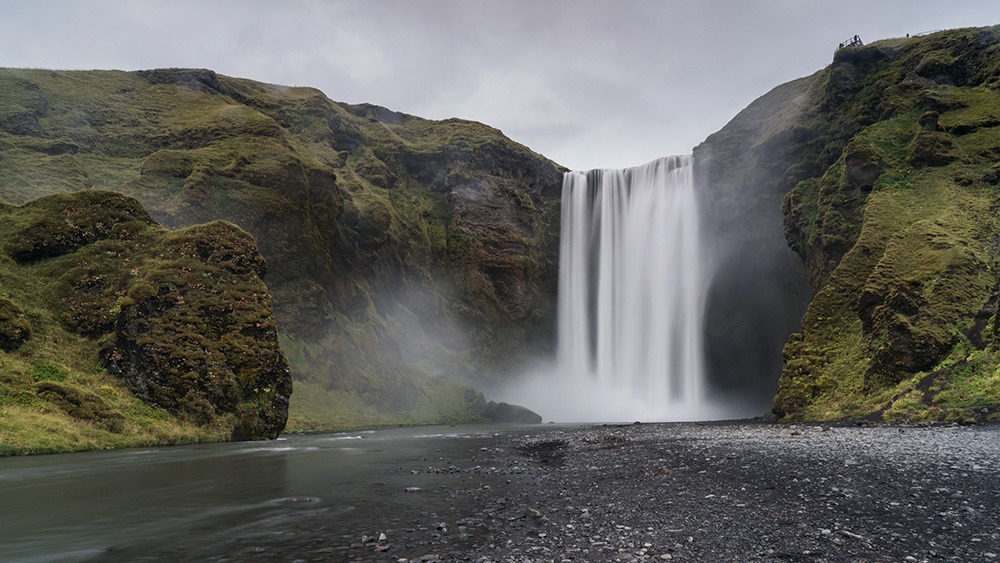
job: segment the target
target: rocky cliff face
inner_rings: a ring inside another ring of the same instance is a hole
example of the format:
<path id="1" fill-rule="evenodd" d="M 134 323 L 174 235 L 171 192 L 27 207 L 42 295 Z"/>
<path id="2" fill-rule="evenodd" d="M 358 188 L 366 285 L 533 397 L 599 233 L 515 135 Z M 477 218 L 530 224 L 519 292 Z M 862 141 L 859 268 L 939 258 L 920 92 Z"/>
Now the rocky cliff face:
<path id="1" fill-rule="evenodd" d="M 223 219 L 251 232 L 266 259 L 281 342 L 298 383 L 290 410 L 294 429 L 386 423 L 471 420 L 499 410 L 458 382 L 485 382 L 534 352 L 546 352 L 552 346 L 560 168 L 487 126 L 458 120 L 428 121 L 375 106 L 338 104 L 314 89 L 280 87 L 217 75 L 211 71 L 67 72 L 0 70 L 0 197 L 17 204 L 42 195 L 105 187 L 136 197 L 156 219 L 175 229 Z M 1000 28 L 945 32 L 840 49 L 829 68 L 768 92 L 695 150 L 696 176 L 702 187 L 711 253 L 706 258 L 716 273 L 708 304 L 710 372 L 714 387 L 747 396 L 748 390 L 788 420 L 862 417 L 956 419 L 991 416 L 1000 401 L 998 330 L 997 220 L 1000 138 Z M 171 303 L 141 290 L 115 313 L 79 304 L 64 317 L 74 335 L 108 334 L 103 361 L 143 398 L 194 417 L 204 409 L 198 398 L 157 393 L 158 386 L 188 377 L 197 389 L 209 376 L 195 347 L 171 373 L 156 343 L 156 328 L 119 315 L 126 310 L 175 322 Z M 0 300 L 0 348 L 14 350 L 36 337 L 37 325 L 25 303 L 4 294 Z M 11 249 L 10 260 L 23 263 L 102 244 L 84 229 L 42 246 Z M 249 310 L 202 310 L 214 340 L 233 331 L 226 318 L 251 319 Z M 215 251 L 178 234 L 173 243 L 184 256 Z M 267 427 L 280 413 L 251 416 L 244 428 Z M 252 331 L 226 341 L 232 350 L 243 350 Z M 91 292 L 89 273 L 65 286 Z M 223 391 L 211 400 L 243 406 L 235 394 Z M 225 268 L 233 276 L 256 267 L 235 262 Z M 211 300 L 193 286 L 183 299 Z M 144 376 L 135 369 L 146 364 L 164 367 Z"/>
<path id="2" fill-rule="evenodd" d="M 3 70 L 0 79 L 0 197 L 16 204 L 41 195 L 98 187 L 121 191 L 140 200 L 154 218 L 173 229 L 223 219 L 253 234 L 269 266 L 268 282 L 284 348 L 298 383 L 292 406 L 293 428 L 343 427 L 347 425 L 472 419 L 481 415 L 456 381 L 487 381 L 533 352 L 546 352 L 551 345 L 556 271 L 558 202 L 561 174 L 557 166 L 482 124 L 456 120 L 433 122 L 371 106 L 338 104 L 314 89 L 281 87 L 221 76 L 207 70 L 158 70 L 138 72 L 66 72 Z M 139 328 L 119 327 L 126 334 Z"/>
<path id="3" fill-rule="evenodd" d="M 137 201 L 114 192 L 91 190 L 39 198 L 19 207 L 0 207 L 0 284 L 5 296 L 0 302 L 0 342 L 4 348 L 0 403 L 4 447 L 23 452 L 226 438 L 248 439 L 275 438 L 285 425 L 292 384 L 287 362 L 280 349 L 269 296 L 261 280 L 265 264 L 252 237 L 232 224 L 218 222 L 170 232 L 157 225 Z M 139 407 L 137 399 L 160 410 Z"/>
<path id="4" fill-rule="evenodd" d="M 781 203 L 785 193 L 810 171 L 799 163 L 810 154 L 812 145 L 803 141 L 803 134 L 792 125 L 801 117 L 810 79 L 802 79 L 779 87 L 751 104 L 722 129 L 694 149 L 695 179 L 698 184 L 708 251 L 705 258 L 713 280 L 707 298 L 706 337 L 709 378 L 713 387 L 728 395 L 738 395 L 741 401 L 749 401 L 761 412 L 768 411 L 776 389 L 776 376 L 781 370 L 781 350 L 789 334 L 796 331 L 810 296 L 799 258 L 787 247 L 782 228 Z"/>
<path id="5" fill-rule="evenodd" d="M 709 189 L 722 190 L 713 211 L 723 224 L 730 219 L 762 247 L 761 255 L 773 256 L 777 249 L 774 233 L 777 200 L 783 197 L 781 209 L 787 245 L 801 257 L 813 296 L 798 332 L 784 345 L 784 365 L 773 410 L 786 419 L 825 419 L 851 417 L 922 419 L 969 419 L 991 416 L 1000 400 L 995 332 L 997 292 L 997 158 L 1000 153 L 1000 27 L 942 32 L 923 37 L 892 40 L 838 50 L 831 66 L 812 76 L 781 86 L 753 104 L 695 152 L 712 178 L 725 180 Z M 768 275 L 777 281 L 794 272 L 789 268 L 769 268 Z M 766 209 L 759 216 L 740 214 L 760 204 Z M 723 250 L 740 246 L 722 237 Z"/>

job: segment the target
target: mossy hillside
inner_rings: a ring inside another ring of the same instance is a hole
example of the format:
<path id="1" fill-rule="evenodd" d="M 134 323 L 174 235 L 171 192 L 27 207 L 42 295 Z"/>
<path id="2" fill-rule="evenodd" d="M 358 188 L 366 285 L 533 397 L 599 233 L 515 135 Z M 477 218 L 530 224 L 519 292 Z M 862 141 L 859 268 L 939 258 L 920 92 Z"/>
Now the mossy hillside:
<path id="1" fill-rule="evenodd" d="M 253 233 L 269 265 L 268 281 L 280 327 L 288 345 L 309 353 L 290 353 L 296 376 L 355 399 L 357 408 L 406 413 L 416 407 L 422 388 L 435 386 L 444 373 L 456 378 L 489 378 L 550 345 L 555 285 L 559 171 L 553 164 L 484 125 L 460 120 L 429 121 L 372 106 L 338 104 L 312 88 L 288 88 L 221 76 L 206 70 L 164 70 L 137 72 L 0 71 L 1 109 L 19 117 L 0 127 L 0 158 L 8 176 L 0 180 L 0 195 L 17 203 L 38 195 L 94 187 L 121 190 L 140 199 L 155 218 L 172 229 L 223 218 Z M 422 356 L 443 358 L 430 366 L 408 363 L 396 350 L 420 347 Z M 412 317 L 420 318 L 418 339 L 402 331 Z"/>
<path id="2" fill-rule="evenodd" d="M 4 241 L 0 272 L 6 316 L 0 322 L 3 333 L 27 324 L 31 332 L 2 353 L 3 377 L 0 387 L 0 440 L 7 453 L 29 453 L 225 439 L 274 437 L 284 425 L 291 380 L 278 344 L 268 296 L 259 276 L 264 265 L 251 236 L 231 225 L 217 223 L 171 232 L 156 225 L 136 200 L 113 193 L 93 190 L 42 198 L 19 207 L 5 206 L 0 210 L 0 240 Z"/>
<path id="3" fill-rule="evenodd" d="M 785 365 L 774 410 L 789 419 L 824 419 L 867 416 L 897 419 L 973 419 L 991 411 L 1000 400 L 1000 388 L 992 384 L 996 371 L 993 331 L 997 286 L 995 236 L 998 230 L 995 162 L 1000 146 L 1000 130 L 994 117 L 1000 110 L 993 72 L 1000 57 L 998 28 L 942 32 L 927 37 L 876 43 L 838 56 L 829 72 L 849 77 L 850 88 L 823 89 L 812 122 L 836 124 L 852 124 L 838 159 L 822 174 L 800 181 L 785 199 L 786 232 L 791 246 L 803 257 L 815 293 L 798 334 L 785 347 Z"/>

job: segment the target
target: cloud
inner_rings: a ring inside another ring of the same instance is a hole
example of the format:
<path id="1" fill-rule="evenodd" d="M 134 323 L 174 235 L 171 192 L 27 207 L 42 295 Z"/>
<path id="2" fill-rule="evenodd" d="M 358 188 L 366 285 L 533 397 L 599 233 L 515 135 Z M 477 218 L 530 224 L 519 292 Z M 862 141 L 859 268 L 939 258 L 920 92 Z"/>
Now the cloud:
<path id="1" fill-rule="evenodd" d="M 518 68 L 486 70 L 479 74 L 474 84 L 466 91 L 440 97 L 425 109 L 430 114 L 444 116 L 457 116 L 486 119 L 492 119 L 512 129 L 525 132 L 534 130 L 561 129 L 571 124 L 574 118 L 560 92 L 553 86 L 549 75 Z"/>
<path id="2" fill-rule="evenodd" d="M 992 0 L 814 0 L 751 0 L 736 2 L 721 0 L 510 0 L 504 1 L 412 0 L 173 0 L 169 3 L 149 0 L 52 0 L 45 2 L 7 2 L 0 23 L 0 66 L 85 69 L 102 68 L 207 67 L 219 72 L 280 84 L 318 87 L 334 100 L 374 103 L 429 118 L 460 117 L 482 121 L 564 165 L 577 169 L 634 165 L 667 154 L 687 152 L 759 96 L 778 84 L 812 73 L 829 63 L 836 44 L 857 33 L 866 41 L 943 28 L 1000 23 L 1000 4 Z"/>

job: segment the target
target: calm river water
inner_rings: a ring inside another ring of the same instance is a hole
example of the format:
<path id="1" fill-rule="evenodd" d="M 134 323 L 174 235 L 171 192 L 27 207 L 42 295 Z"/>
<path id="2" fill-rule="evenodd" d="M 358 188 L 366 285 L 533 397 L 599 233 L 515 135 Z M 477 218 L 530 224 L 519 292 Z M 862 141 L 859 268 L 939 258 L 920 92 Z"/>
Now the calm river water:
<path id="1" fill-rule="evenodd" d="M 424 493 L 442 485 L 432 474 L 414 469 L 435 465 L 447 467 L 449 456 L 468 459 L 494 442 L 496 433 L 528 432 L 518 427 L 472 426 L 404 428 L 341 434 L 293 435 L 276 441 L 212 444 L 0 459 L 0 561 L 60 561 L 217 558 L 283 553 L 285 547 L 310 543 L 314 551 L 322 545 L 332 555 L 363 536 L 393 526 L 405 526 L 415 516 L 433 517 L 450 507 L 434 505 L 446 497 Z M 490 475 L 476 476 L 469 487 L 483 487 Z M 406 493 L 408 487 L 422 487 L 421 493 Z"/>

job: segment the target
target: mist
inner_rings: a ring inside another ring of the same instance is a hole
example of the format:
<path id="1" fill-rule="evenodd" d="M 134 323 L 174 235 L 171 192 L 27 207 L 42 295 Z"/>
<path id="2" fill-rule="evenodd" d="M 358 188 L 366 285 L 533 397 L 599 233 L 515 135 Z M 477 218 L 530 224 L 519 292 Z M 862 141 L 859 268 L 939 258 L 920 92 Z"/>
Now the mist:
<path id="1" fill-rule="evenodd" d="M 668 409 L 650 404 L 643 395 L 622 386 L 608 384 L 595 379 L 589 385 L 582 385 L 579 376 L 560 369 L 554 360 L 539 362 L 515 376 L 505 385 L 487 388 L 485 393 L 491 399 L 524 406 L 540 414 L 545 421 L 561 423 L 587 423 L 591 422 L 610 423 L 705 421 L 741 419 L 765 414 L 770 407 L 713 392 L 705 401 L 695 406 L 675 405 Z"/>

